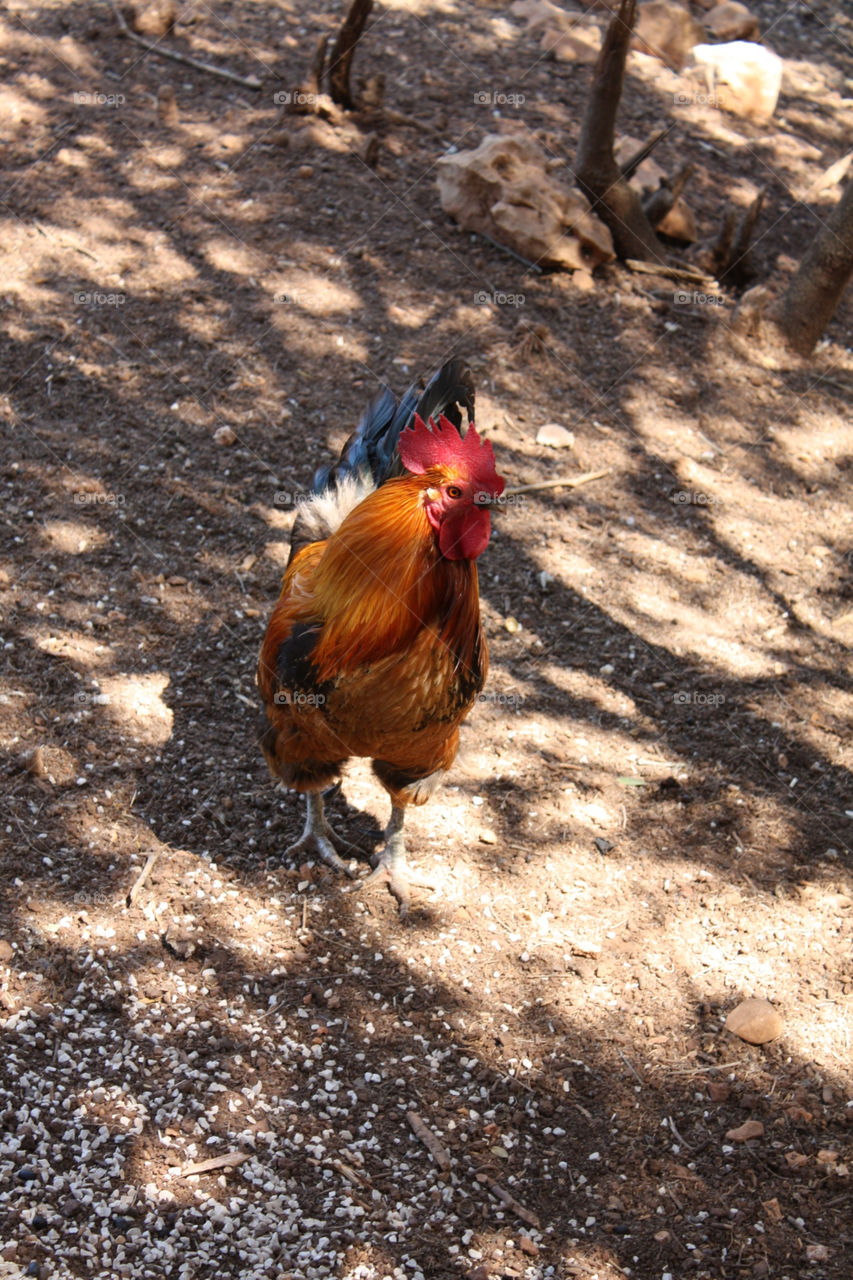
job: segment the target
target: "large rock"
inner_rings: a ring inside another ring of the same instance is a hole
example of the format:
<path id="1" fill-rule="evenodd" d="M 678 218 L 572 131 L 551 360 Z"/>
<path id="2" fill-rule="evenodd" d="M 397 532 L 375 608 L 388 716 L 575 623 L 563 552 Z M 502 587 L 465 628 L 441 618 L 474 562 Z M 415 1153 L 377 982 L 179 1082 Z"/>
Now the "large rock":
<path id="1" fill-rule="evenodd" d="M 720 107 L 734 114 L 763 124 L 769 122 L 775 110 L 782 82 L 783 60 L 763 45 L 745 41 L 736 41 L 717 45 L 697 43 L 692 52 L 694 64 L 704 75 L 709 93 Z"/>
<path id="2" fill-rule="evenodd" d="M 587 199 L 549 175 L 546 154 L 527 136 L 488 135 L 476 149 L 444 156 L 437 162 L 437 177 L 442 208 L 467 230 L 485 234 L 538 265 L 590 271 L 615 256 L 609 229 L 591 212 Z"/>
<path id="3" fill-rule="evenodd" d="M 687 9 L 671 0 L 651 0 L 638 6 L 638 15 L 633 42 L 633 47 L 657 58 L 676 71 L 680 71 L 685 64 L 691 49 L 706 37 L 702 24 L 695 20 Z"/>
<path id="4" fill-rule="evenodd" d="M 758 20 L 746 6 L 734 0 L 727 0 L 716 5 L 708 12 L 704 22 L 706 29 L 716 39 L 726 41 L 748 40 L 756 37 L 758 29 Z"/>

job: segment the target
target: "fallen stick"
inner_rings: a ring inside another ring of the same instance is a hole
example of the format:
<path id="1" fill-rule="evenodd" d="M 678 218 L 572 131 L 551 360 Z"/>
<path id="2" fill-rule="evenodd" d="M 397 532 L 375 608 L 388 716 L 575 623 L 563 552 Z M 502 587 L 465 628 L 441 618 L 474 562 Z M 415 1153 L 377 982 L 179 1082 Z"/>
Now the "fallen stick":
<path id="1" fill-rule="evenodd" d="M 527 1209 L 491 1177 L 487 1177 L 486 1184 L 491 1192 L 500 1202 L 504 1206 L 516 1215 L 519 1219 L 536 1228 L 540 1227 L 540 1220 L 536 1213 Z"/>
<path id="2" fill-rule="evenodd" d="M 222 1168 L 237 1168 L 249 1158 L 249 1153 L 233 1152 L 205 1160 L 184 1165 L 181 1169 L 180 1176 L 185 1177 L 213 1171 Z"/>
<path id="3" fill-rule="evenodd" d="M 829 166 L 811 185 L 800 198 L 804 203 L 813 199 L 825 189 L 843 181 L 853 161 L 853 150 L 846 155 Z"/>
<path id="4" fill-rule="evenodd" d="M 428 1127 L 417 1113 L 413 1111 L 407 1111 L 407 1117 L 408 1121 L 415 1135 L 425 1146 L 439 1168 L 446 1171 L 451 1168 L 451 1159 L 449 1154 L 436 1136 Z"/>
<path id="5" fill-rule="evenodd" d="M 132 906 L 137 898 L 155 865 L 161 855 L 162 849 L 157 849 L 148 855 L 145 865 L 127 895 L 126 904 L 128 908 Z"/>
<path id="6" fill-rule="evenodd" d="M 537 491 L 561 487 L 574 488 L 604 477 L 611 473 L 612 467 L 598 471 L 584 473 L 575 477 L 565 477 L 558 479 L 520 486 L 505 490 L 501 498 Z"/>
<path id="7" fill-rule="evenodd" d="M 646 274 L 654 274 L 675 279 L 685 279 L 693 282 L 715 286 L 719 285 L 715 279 L 700 271 L 688 268 L 668 266 L 663 264 L 648 262 L 632 258 L 625 260 L 625 265 L 629 267 L 632 271 Z"/>
<path id="8" fill-rule="evenodd" d="M 154 45 L 130 29 L 113 0 L 109 0 L 110 6 L 118 24 L 121 34 L 144 48 L 146 52 L 167 58 L 192 67 L 207 74 L 223 78 L 253 90 L 261 90 L 262 82 L 253 77 L 244 77 L 225 68 L 220 68 L 177 51 Z"/>

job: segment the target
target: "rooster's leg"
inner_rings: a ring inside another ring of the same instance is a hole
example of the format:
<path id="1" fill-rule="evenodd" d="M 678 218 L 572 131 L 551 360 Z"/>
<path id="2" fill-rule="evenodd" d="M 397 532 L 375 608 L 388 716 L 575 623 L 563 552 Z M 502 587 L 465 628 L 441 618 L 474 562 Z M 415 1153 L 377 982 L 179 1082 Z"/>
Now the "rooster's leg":
<path id="1" fill-rule="evenodd" d="M 337 871 L 343 873 L 351 878 L 355 875 L 337 853 L 335 846 L 346 847 L 345 843 L 334 833 L 325 816 L 322 794 L 318 791 L 306 793 L 307 811 L 305 827 L 301 838 L 286 850 L 285 856 L 292 859 L 309 854 L 315 854 Z"/>
<path id="2" fill-rule="evenodd" d="M 407 915 L 410 903 L 410 891 L 406 868 L 406 849 L 403 831 L 405 808 L 392 804 L 392 811 L 390 820 L 384 832 L 385 846 L 377 858 L 373 871 L 357 885 L 358 890 L 379 883 L 387 883 L 392 894 L 399 902 L 399 913 L 402 919 Z"/>

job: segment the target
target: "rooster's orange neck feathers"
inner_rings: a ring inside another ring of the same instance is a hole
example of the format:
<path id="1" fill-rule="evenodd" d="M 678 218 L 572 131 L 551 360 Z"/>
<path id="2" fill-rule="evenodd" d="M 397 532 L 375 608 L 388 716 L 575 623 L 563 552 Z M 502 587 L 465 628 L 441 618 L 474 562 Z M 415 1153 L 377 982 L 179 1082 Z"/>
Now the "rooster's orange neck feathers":
<path id="1" fill-rule="evenodd" d="M 462 663 L 470 659 L 479 631 L 477 568 L 471 560 L 448 560 L 440 554 L 435 533 L 424 510 L 425 493 L 433 481 L 429 476 L 405 476 L 388 481 L 354 509 L 328 541 L 316 573 L 313 595 L 319 619 L 325 619 L 322 637 L 311 657 L 321 681 L 356 669 L 391 652 L 403 652 L 423 626 L 433 627 L 439 640 L 451 647 Z"/>

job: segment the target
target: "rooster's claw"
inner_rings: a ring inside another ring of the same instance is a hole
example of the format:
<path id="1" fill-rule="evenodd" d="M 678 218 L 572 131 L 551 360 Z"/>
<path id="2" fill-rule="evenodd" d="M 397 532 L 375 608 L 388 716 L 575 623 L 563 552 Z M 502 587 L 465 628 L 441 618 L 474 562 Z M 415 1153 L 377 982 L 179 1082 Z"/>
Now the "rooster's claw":
<path id="1" fill-rule="evenodd" d="M 315 855 L 335 870 L 352 879 L 356 874 L 339 855 L 336 849 L 354 848 L 335 833 L 327 821 L 324 813 L 322 796 L 318 793 L 309 793 L 307 797 L 308 807 L 305 827 L 301 838 L 285 851 L 285 858 L 295 861 L 307 855 Z"/>
<path id="2" fill-rule="evenodd" d="M 316 855 L 324 862 L 335 870 L 346 875 L 350 879 L 354 878 L 356 874 L 338 854 L 329 835 L 325 833 L 312 832 L 302 837 L 285 851 L 285 857 L 294 862 L 308 855 Z"/>
<path id="3" fill-rule="evenodd" d="M 387 883 L 390 891 L 399 904 L 399 915 L 402 920 L 408 915 L 411 899 L 409 883 L 401 862 L 397 860 L 385 850 L 381 856 L 376 866 L 371 872 L 349 888 L 348 892 L 357 892 L 381 883 Z"/>

